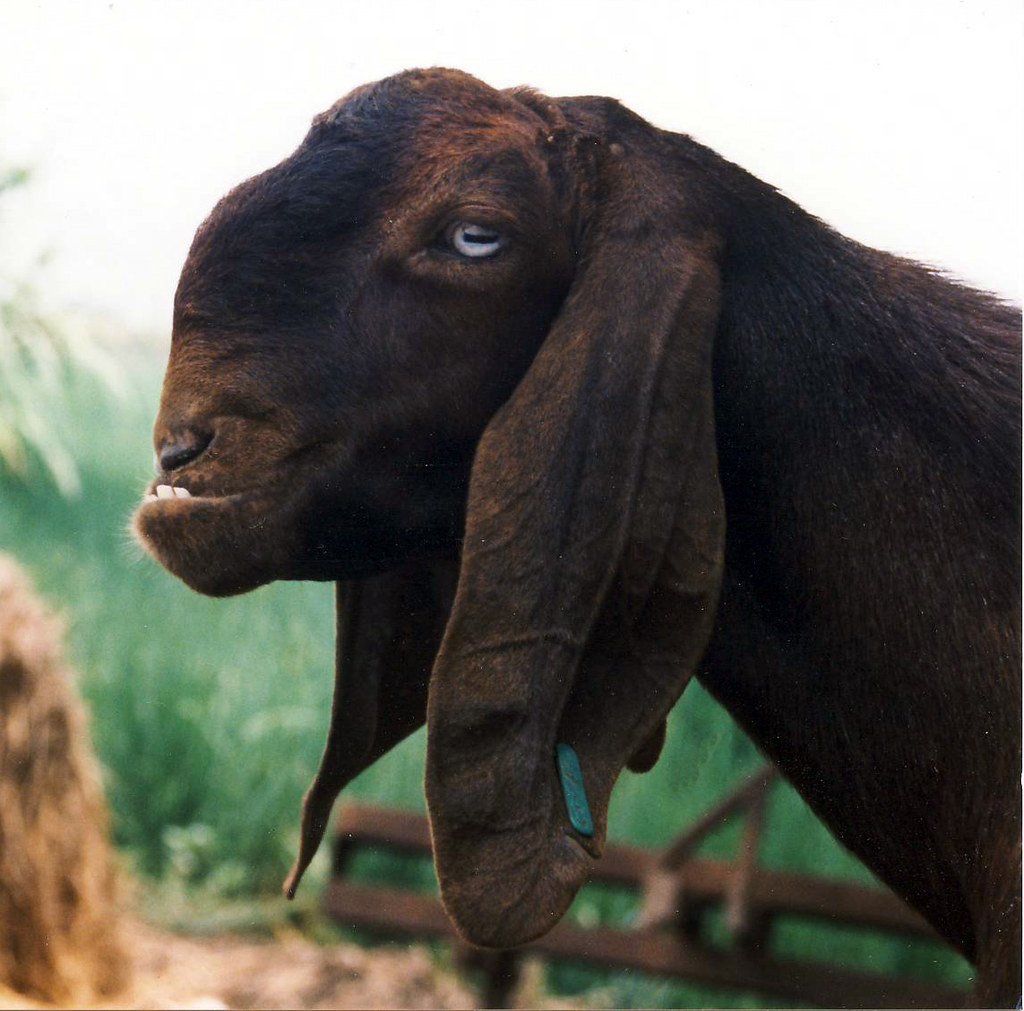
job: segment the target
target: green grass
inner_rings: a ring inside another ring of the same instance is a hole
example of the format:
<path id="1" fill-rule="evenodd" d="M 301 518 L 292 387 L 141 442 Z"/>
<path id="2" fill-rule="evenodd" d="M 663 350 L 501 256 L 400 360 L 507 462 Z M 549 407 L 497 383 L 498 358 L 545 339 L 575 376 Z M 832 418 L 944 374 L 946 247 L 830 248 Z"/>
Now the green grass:
<path id="1" fill-rule="evenodd" d="M 117 843 L 140 873 L 214 895 L 242 899 L 276 892 L 296 849 L 299 801 L 317 765 L 329 715 L 333 657 L 333 587 L 320 584 L 277 584 L 240 598 L 216 601 L 198 597 L 142 555 L 126 532 L 129 515 L 149 475 L 152 452 L 149 433 L 159 385 L 155 364 L 136 373 L 128 401 L 114 402 L 93 382 L 80 379 L 69 392 L 69 407 L 76 419 L 71 450 L 82 476 L 83 495 L 76 499 L 61 499 L 44 480 L 27 487 L 0 475 L 0 548 L 15 555 L 68 622 L 70 654 L 92 708 L 95 743 L 105 768 Z M 674 711 L 665 755 L 647 776 L 624 775 L 609 811 L 611 838 L 652 846 L 662 845 L 761 763 L 756 750 L 705 692 L 694 684 Z M 877 971 L 914 972 L 923 978 L 960 983 L 969 975 L 965 964 L 934 945 L 903 942 L 864 933 L 786 924 L 778 931 L 778 949 L 792 956 L 833 959 Z M 866 881 L 869 872 L 838 846 L 792 790 L 780 786 L 773 796 L 762 856 L 766 865 Z M 751 997 L 617 973 L 554 966 L 548 974 L 551 987 L 561 993 L 593 992 L 595 1000 L 615 1006 L 772 1006 Z M 423 734 L 419 733 L 358 779 L 349 795 L 422 811 Z M 621 896 L 586 888 L 569 915 L 582 922 L 627 922 L 632 908 Z M 381 858 L 365 858 L 357 871 L 429 887 L 431 870 Z M 735 851 L 737 827 L 709 839 L 704 853 L 725 856 Z M 303 889 L 314 895 L 327 871 L 320 857 Z"/>

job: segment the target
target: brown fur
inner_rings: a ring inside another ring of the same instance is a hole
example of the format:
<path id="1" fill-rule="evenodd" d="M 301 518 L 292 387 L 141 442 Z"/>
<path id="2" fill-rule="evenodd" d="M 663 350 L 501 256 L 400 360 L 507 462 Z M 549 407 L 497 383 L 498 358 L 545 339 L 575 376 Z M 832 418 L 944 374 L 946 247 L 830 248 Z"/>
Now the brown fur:
<path id="1" fill-rule="evenodd" d="M 840 837 L 979 967 L 980 1001 L 1011 1002 L 1020 990 L 1019 316 L 993 299 L 843 238 L 756 179 L 686 137 L 659 131 L 609 99 L 549 99 L 524 89 L 501 93 L 455 71 L 412 71 L 360 89 L 322 115 L 293 157 L 228 194 L 197 234 L 177 292 L 173 344 L 155 440 L 169 470 L 159 479 L 211 497 L 144 504 L 136 528 L 155 557 L 199 591 L 237 593 L 275 578 L 337 579 L 355 603 L 342 611 L 338 698 L 328 751 L 304 810 L 304 848 L 288 886 L 291 891 L 319 840 L 332 799 L 348 779 L 422 721 L 429 657 L 427 790 L 442 897 L 461 930 L 476 943 L 514 945 L 546 931 L 562 914 L 603 847 L 608 796 L 623 766 L 650 767 L 659 752 L 664 717 L 695 670 Z M 569 826 L 552 757 L 558 741 L 578 750 L 597 827 L 592 839 Z M 497 256 L 470 261 L 445 244 L 449 225 L 469 220 L 507 237 Z"/>

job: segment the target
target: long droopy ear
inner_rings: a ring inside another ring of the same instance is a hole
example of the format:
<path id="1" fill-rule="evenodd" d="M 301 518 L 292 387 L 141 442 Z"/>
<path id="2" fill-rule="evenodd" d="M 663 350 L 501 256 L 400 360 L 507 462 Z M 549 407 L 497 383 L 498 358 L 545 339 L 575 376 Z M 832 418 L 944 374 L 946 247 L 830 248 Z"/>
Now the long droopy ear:
<path id="1" fill-rule="evenodd" d="M 337 584 L 337 636 L 335 686 L 328 737 L 319 770 L 303 801 L 299 855 L 283 887 L 290 899 L 322 840 L 334 801 L 345 785 L 425 722 L 428 679 L 450 610 L 456 574 L 454 562 L 412 565 L 380 576 Z"/>
<path id="2" fill-rule="evenodd" d="M 518 945 L 547 932 L 563 914 L 603 848 L 610 791 L 623 766 L 653 764 L 664 718 L 689 679 L 710 634 L 723 565 L 724 520 L 714 436 L 710 357 L 720 301 L 715 242 L 674 192 L 654 139 L 649 146 L 612 145 L 597 156 L 593 210 L 585 226 L 579 272 L 559 317 L 521 384 L 487 427 L 473 463 L 464 547 L 455 602 L 429 688 L 427 790 L 437 872 L 446 909 L 462 933 L 475 944 L 502 947 Z"/>

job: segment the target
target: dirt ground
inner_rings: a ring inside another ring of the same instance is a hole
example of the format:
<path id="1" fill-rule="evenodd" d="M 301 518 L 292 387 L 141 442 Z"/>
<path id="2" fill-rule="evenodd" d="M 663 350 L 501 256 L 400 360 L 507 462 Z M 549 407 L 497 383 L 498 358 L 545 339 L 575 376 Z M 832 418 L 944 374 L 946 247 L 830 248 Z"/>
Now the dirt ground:
<path id="1" fill-rule="evenodd" d="M 259 940 L 231 934 L 203 937 L 180 936 L 135 920 L 124 929 L 132 963 L 132 987 L 115 1000 L 97 1006 L 110 1009 L 245 1009 L 256 1008 L 341 1009 L 364 1008 L 397 1009 L 417 1008 L 466 1009 L 477 1007 L 477 998 L 470 984 L 437 965 L 426 948 L 415 945 L 367 950 L 352 944 L 320 946 L 293 932 L 284 932 L 272 940 Z M 539 966 L 525 965 L 516 1002 L 519 1006 L 569 1008 L 577 1005 L 548 998 L 540 990 Z M 48 1009 L 53 1006 L 37 1003 L 0 988 L 0 1007 L 15 1009 Z"/>
<path id="2" fill-rule="evenodd" d="M 322 947 L 292 932 L 271 940 L 256 940 L 232 935 L 202 938 L 181 937 L 139 924 L 130 941 L 134 964 L 134 985 L 127 1001 L 116 1006 L 139 1008 L 293 1008 L 316 1009 L 339 1008 L 473 1008 L 475 999 L 470 989 L 434 965 L 425 947 L 365 950 L 350 944 Z"/>

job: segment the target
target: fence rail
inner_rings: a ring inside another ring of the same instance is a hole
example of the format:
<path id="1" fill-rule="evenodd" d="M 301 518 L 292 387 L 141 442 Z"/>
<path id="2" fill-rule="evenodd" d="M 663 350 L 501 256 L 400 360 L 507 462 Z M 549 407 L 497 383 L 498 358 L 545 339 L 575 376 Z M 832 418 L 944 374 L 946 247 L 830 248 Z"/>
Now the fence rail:
<path id="1" fill-rule="evenodd" d="M 890 892 L 803 874 L 766 870 L 756 863 L 766 795 L 776 778 L 772 770 L 762 770 L 661 851 L 610 844 L 590 880 L 638 892 L 642 904 L 634 928 L 585 927 L 564 920 L 544 937 L 520 948 L 500 952 L 476 949 L 460 941 L 436 897 L 400 889 L 353 883 L 345 878 L 351 856 L 367 848 L 429 857 L 432 848 L 426 819 L 411 813 L 353 804 L 342 807 L 334 839 L 332 879 L 324 899 L 327 912 L 339 923 L 389 935 L 452 939 L 462 963 L 483 970 L 486 982 L 482 1002 L 491 1007 L 505 1006 L 517 977 L 519 961 L 523 954 L 626 969 L 829 1007 L 954 1007 L 963 1005 L 966 992 L 917 980 L 856 970 L 834 963 L 804 961 L 774 956 L 769 949 L 773 927 L 778 918 L 797 918 L 912 937 L 938 940 L 926 922 Z M 730 818 L 747 816 L 739 856 L 733 861 L 696 858 L 691 855 L 703 838 Z M 708 912 L 723 908 L 732 946 L 712 946 L 701 937 Z"/>

